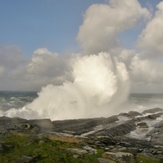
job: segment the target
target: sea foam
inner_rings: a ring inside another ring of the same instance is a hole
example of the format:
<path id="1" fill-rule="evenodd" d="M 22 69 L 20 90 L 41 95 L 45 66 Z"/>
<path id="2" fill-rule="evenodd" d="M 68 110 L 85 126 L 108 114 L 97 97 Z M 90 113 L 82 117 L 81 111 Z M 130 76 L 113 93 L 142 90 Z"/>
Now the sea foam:
<path id="1" fill-rule="evenodd" d="M 11 117 L 16 116 L 29 119 L 36 118 L 49 118 L 52 120 L 72 119 L 77 118 L 97 117 L 101 116 L 105 117 L 116 113 L 120 111 L 119 106 L 127 100 L 129 92 L 129 79 L 127 71 L 125 65 L 117 60 L 117 58 L 113 58 L 107 53 L 102 52 L 97 55 L 93 55 L 78 57 L 73 60 L 72 65 L 72 72 L 73 82 L 67 81 L 64 82 L 63 85 L 58 86 L 52 85 L 48 85 L 41 90 L 38 94 L 39 96 L 31 103 L 19 109 L 10 109 L 4 114 Z"/>

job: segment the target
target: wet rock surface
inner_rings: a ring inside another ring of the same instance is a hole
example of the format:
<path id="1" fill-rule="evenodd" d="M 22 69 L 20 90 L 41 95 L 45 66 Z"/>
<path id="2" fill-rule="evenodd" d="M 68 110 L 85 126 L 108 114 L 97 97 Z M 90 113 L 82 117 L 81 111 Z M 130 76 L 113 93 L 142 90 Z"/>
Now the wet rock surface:
<path id="1" fill-rule="evenodd" d="M 145 111 L 141 113 L 132 111 L 128 113 L 124 113 L 106 118 L 100 117 L 102 118 L 79 119 L 56 121 L 52 121 L 49 119 L 42 119 L 28 120 L 16 117 L 14 118 L 4 117 L 0 117 L 0 137 L 6 137 L 11 134 L 24 135 L 22 134 L 30 135 L 34 135 L 40 137 L 46 137 L 53 140 L 58 140 L 63 142 L 76 143 L 80 144 L 84 148 L 80 149 L 68 149 L 66 150 L 78 155 L 81 153 L 94 154 L 96 153 L 96 148 L 100 148 L 106 151 L 103 155 L 103 158 L 98 158 L 99 162 L 112 162 L 112 163 L 117 161 L 122 162 L 130 162 L 134 159 L 134 155 L 139 154 L 150 157 L 154 157 L 162 159 L 163 157 L 163 109 L 159 108 L 153 108 Z M 30 162 L 35 158 L 24 156 L 18 162 Z M 12 148 L 11 146 L 7 146 L 4 142 L 0 142 L 0 155 L 3 151 L 3 148 Z"/>

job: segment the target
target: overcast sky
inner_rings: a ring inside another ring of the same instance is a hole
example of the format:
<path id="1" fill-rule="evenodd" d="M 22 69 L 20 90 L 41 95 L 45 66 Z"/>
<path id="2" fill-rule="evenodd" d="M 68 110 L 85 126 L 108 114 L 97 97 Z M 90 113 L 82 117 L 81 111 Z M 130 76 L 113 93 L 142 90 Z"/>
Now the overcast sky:
<path id="1" fill-rule="evenodd" d="M 142 93 L 163 93 L 163 1 L 159 0 L 71 0 L 67 1 L 51 0 L 0 0 L 0 86 L 0 90 L 20 90 L 37 91 L 48 84 L 61 84 L 66 80 L 73 80 L 71 76 L 71 69 L 70 62 L 72 58 L 78 55 L 84 55 L 97 54 L 102 51 L 107 52 L 112 56 L 117 57 L 119 61 L 125 63 L 129 74 L 131 85 L 131 92 Z"/>

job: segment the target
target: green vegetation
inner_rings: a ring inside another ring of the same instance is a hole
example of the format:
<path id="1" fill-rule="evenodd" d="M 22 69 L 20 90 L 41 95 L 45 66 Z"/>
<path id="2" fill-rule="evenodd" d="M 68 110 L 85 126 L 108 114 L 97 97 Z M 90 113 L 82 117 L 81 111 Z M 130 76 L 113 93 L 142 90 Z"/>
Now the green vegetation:
<path id="1" fill-rule="evenodd" d="M 0 143 L 2 146 L 2 150 L 0 150 L 0 162 L 5 163 L 12 163 L 21 162 L 21 160 L 23 156 L 32 158 L 32 162 L 31 160 L 30 163 L 91 163 L 100 163 L 96 160 L 104 153 L 104 149 L 97 149 L 97 154 L 88 154 L 76 155 L 71 153 L 66 150 L 68 148 L 78 148 L 82 147 L 79 144 L 65 143 L 49 139 L 44 137 L 40 138 L 32 136 L 22 135 L 10 135 L 12 136 L 1 138 L 0 139 Z M 130 151 L 132 153 L 133 153 L 136 159 L 135 159 L 134 163 L 163 163 L 163 160 L 156 159 L 147 157 L 139 154 L 134 153 Z"/>
<path id="2" fill-rule="evenodd" d="M 163 160 L 152 158 L 148 157 L 138 154 L 137 154 L 136 158 L 135 163 L 163 163 Z"/>
<path id="3" fill-rule="evenodd" d="M 27 136 L 23 136 L 13 135 L 2 139 L 0 140 L 6 143 L 2 145 L 3 149 L 2 154 L 0 157 L 0 162 L 5 163 L 14 163 L 18 161 L 23 157 L 21 156 L 29 156 L 35 158 L 30 162 L 37 163 L 85 163 L 90 162 L 95 163 L 97 162 L 97 158 L 101 156 L 101 154 L 105 151 L 101 150 L 98 150 L 98 153 L 93 155 L 86 154 L 82 155 L 79 155 L 78 158 L 74 158 L 72 153 L 66 151 L 67 148 L 76 148 L 80 147 L 79 145 L 75 144 L 64 143 L 57 141 L 50 140 L 46 138 L 42 138 Z"/>

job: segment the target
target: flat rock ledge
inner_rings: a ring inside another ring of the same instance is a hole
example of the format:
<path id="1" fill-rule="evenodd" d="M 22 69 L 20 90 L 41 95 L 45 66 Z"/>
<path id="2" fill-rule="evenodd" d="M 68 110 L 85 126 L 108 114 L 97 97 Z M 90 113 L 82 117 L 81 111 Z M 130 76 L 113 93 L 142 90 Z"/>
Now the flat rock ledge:
<path id="1" fill-rule="evenodd" d="M 2 138 L 7 137 L 11 135 L 31 135 L 39 137 L 45 137 L 49 139 L 63 142 L 80 144 L 83 148 L 68 148 L 67 151 L 74 154 L 74 157 L 78 158 L 78 155 L 85 154 L 95 154 L 97 153 L 96 149 L 102 149 L 106 152 L 103 153 L 101 158 L 98 158 L 98 162 L 103 163 L 128 163 L 133 162 L 135 157 L 137 154 L 153 158 L 163 159 L 163 109 L 159 108 L 153 108 L 145 111 L 141 113 L 133 111 L 126 113 L 124 113 L 106 118 L 101 117 L 99 118 L 81 119 L 77 119 L 57 121 L 52 121 L 49 119 L 40 119 L 28 120 L 17 117 L 12 118 L 6 117 L 0 117 L 0 137 Z M 22 156 L 20 162 L 25 159 L 29 163 L 33 158 L 26 156 Z M 6 143 L 0 141 L 0 156 Z"/>

